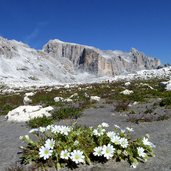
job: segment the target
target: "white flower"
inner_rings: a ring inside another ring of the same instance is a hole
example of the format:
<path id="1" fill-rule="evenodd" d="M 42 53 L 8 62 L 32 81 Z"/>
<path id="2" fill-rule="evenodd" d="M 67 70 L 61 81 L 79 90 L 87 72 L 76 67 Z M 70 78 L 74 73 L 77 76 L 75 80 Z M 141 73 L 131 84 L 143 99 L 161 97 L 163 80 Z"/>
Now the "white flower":
<path id="1" fill-rule="evenodd" d="M 133 132 L 134 131 L 133 128 L 126 127 L 126 128 L 129 132 Z"/>
<path id="2" fill-rule="evenodd" d="M 38 131 L 38 129 L 36 128 L 32 129 L 28 132 L 30 133 L 33 133 Z"/>
<path id="3" fill-rule="evenodd" d="M 117 145 L 120 144 L 120 137 L 118 135 L 114 135 L 116 136 L 111 137 L 111 142 Z"/>
<path id="4" fill-rule="evenodd" d="M 25 135 L 24 138 L 28 140 L 31 138 L 27 135 Z"/>
<path id="5" fill-rule="evenodd" d="M 99 134 L 97 129 L 95 129 L 94 128 L 93 133 L 95 136 L 100 136 L 100 134 Z"/>
<path id="6" fill-rule="evenodd" d="M 54 126 L 55 125 L 48 125 L 46 128 L 47 131 L 52 129 Z"/>
<path id="7" fill-rule="evenodd" d="M 107 131 L 107 135 L 110 139 L 115 136 L 116 136 L 116 133 L 113 131 L 109 131 L 108 133 Z"/>
<path id="8" fill-rule="evenodd" d="M 24 136 L 20 136 L 19 139 L 22 140 L 24 139 Z"/>
<path id="9" fill-rule="evenodd" d="M 62 150 L 60 156 L 62 159 L 69 159 L 70 155 L 70 153 L 66 150 Z"/>
<path id="10" fill-rule="evenodd" d="M 114 154 L 115 148 L 110 144 L 106 145 L 108 146 L 104 145 L 102 149 L 102 153 L 106 159 L 109 159 L 113 157 L 113 152 Z"/>
<path id="11" fill-rule="evenodd" d="M 99 126 L 98 127 L 98 128 L 93 130 L 93 134 L 96 136 L 100 136 L 103 135 L 106 130 Z"/>
<path id="12" fill-rule="evenodd" d="M 149 141 L 147 140 L 149 139 L 144 137 L 142 141 L 143 141 L 143 144 L 149 146 L 153 148 L 155 147 L 155 145 Z"/>
<path id="13" fill-rule="evenodd" d="M 120 138 L 120 143 L 119 143 L 123 148 L 127 148 L 128 144 L 128 140 L 125 138 Z"/>
<path id="14" fill-rule="evenodd" d="M 119 129 L 120 129 L 120 126 L 119 126 L 115 124 L 114 126 Z"/>
<path id="15" fill-rule="evenodd" d="M 76 146 L 80 143 L 78 142 L 80 141 L 76 140 L 73 145 Z"/>
<path id="16" fill-rule="evenodd" d="M 47 139 L 45 143 L 45 147 L 49 149 L 53 149 L 55 144 L 55 141 L 52 139 Z"/>
<path id="17" fill-rule="evenodd" d="M 121 129 L 121 133 L 125 133 L 125 130 Z"/>
<path id="18" fill-rule="evenodd" d="M 30 137 L 27 135 L 23 135 L 25 136 L 20 136 L 19 139 L 22 140 L 28 140 L 26 141 L 30 140 Z"/>
<path id="19" fill-rule="evenodd" d="M 49 158 L 51 155 L 52 157 L 52 153 L 53 151 L 46 147 L 42 146 L 39 150 L 39 157 L 44 159 L 45 160 Z"/>
<path id="20" fill-rule="evenodd" d="M 144 158 L 146 155 L 146 153 L 145 153 L 143 148 L 142 147 L 138 147 L 137 149 L 138 153 L 139 156 Z"/>
<path id="21" fill-rule="evenodd" d="M 148 138 L 150 138 L 150 135 L 148 134 L 144 135 Z"/>
<path id="22" fill-rule="evenodd" d="M 39 130 L 40 132 L 44 133 L 46 130 L 46 128 L 44 127 L 40 127 Z"/>
<path id="23" fill-rule="evenodd" d="M 64 135 L 68 135 L 68 133 L 72 130 L 67 126 L 61 126 L 60 131 L 60 133 Z"/>
<path id="24" fill-rule="evenodd" d="M 70 156 L 71 160 L 77 164 L 80 163 L 84 163 L 85 161 L 84 160 L 85 156 L 84 156 L 82 151 L 78 150 L 73 150 L 75 151 L 71 152 Z"/>
<path id="25" fill-rule="evenodd" d="M 100 145 L 99 147 L 95 147 L 94 150 L 93 155 L 96 156 L 102 156 L 103 154 L 102 153 L 102 149 L 103 149 Z"/>
<path id="26" fill-rule="evenodd" d="M 136 168 L 138 164 L 139 163 L 132 163 L 130 167 L 132 168 Z"/>
<path id="27" fill-rule="evenodd" d="M 58 133 L 60 133 L 61 129 L 61 126 L 56 125 L 52 127 L 51 132 L 55 134 Z"/>
<path id="28" fill-rule="evenodd" d="M 107 127 L 105 128 L 109 127 L 109 124 L 104 122 L 100 125 L 102 125 L 102 127 Z"/>

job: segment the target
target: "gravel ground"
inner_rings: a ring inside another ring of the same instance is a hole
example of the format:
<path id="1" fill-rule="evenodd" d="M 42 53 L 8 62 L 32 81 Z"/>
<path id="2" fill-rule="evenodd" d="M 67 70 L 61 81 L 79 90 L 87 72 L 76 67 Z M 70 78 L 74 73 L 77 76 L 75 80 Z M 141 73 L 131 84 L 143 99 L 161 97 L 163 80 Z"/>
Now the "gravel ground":
<path id="1" fill-rule="evenodd" d="M 128 162 L 119 162 L 111 161 L 103 165 L 99 164 L 94 166 L 85 167 L 81 167 L 75 170 L 90 171 L 116 171 L 129 171 L 133 170 L 138 171 L 142 171 L 146 170 L 151 171 L 171 171 L 171 119 L 166 120 L 162 121 L 158 121 L 135 124 L 126 122 L 127 118 L 127 115 L 123 113 L 114 113 L 112 105 L 106 105 L 95 108 L 91 108 L 86 110 L 81 117 L 77 120 L 78 124 L 90 126 L 97 125 L 102 122 L 106 122 L 110 124 L 112 129 L 113 125 L 116 124 L 124 128 L 127 126 L 134 128 L 135 131 L 134 136 L 138 136 L 140 137 L 148 133 L 150 135 L 150 139 L 156 146 L 155 151 L 156 157 L 151 158 L 145 163 L 139 164 L 137 168 L 135 169 L 130 168 Z M 22 135 L 28 134 L 28 129 L 25 124 L 17 123 L 10 123 L 5 120 L 4 116 L 0 116 L 0 171 L 4 171 L 7 167 L 14 163 L 18 160 L 18 156 L 17 152 L 20 151 L 18 147 L 22 145 L 18 137 Z M 59 122 L 59 124 L 71 124 L 74 120 L 67 120 Z M 69 170 L 67 169 L 61 169 L 64 170 Z"/>

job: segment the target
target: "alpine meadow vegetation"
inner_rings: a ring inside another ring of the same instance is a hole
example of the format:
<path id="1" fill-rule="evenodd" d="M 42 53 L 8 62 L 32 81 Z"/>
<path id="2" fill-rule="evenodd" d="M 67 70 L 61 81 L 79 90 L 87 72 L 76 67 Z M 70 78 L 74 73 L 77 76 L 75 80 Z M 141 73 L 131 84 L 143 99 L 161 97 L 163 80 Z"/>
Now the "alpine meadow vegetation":
<path id="1" fill-rule="evenodd" d="M 26 145 L 21 147 L 22 151 L 22 163 L 26 165 L 30 164 L 42 170 L 49 169 L 47 168 L 52 167 L 58 170 L 64 167 L 76 167 L 80 164 L 87 165 L 91 165 L 95 162 L 106 162 L 109 160 L 118 160 L 116 161 L 126 160 L 129 162 L 131 167 L 136 168 L 139 162 L 145 162 L 149 159 L 147 158 L 155 156 L 153 150 L 155 146 L 152 142 L 149 141 L 149 135 L 135 139 L 133 139 L 131 134 L 134 130 L 128 127 L 124 130 L 116 125 L 112 131 L 107 131 L 108 123 L 102 123 L 95 127 L 80 127 L 75 122 L 72 126 L 56 125 L 49 125 L 46 127 L 41 127 L 32 129 L 28 132 L 32 135 L 21 136 L 20 138 Z"/>

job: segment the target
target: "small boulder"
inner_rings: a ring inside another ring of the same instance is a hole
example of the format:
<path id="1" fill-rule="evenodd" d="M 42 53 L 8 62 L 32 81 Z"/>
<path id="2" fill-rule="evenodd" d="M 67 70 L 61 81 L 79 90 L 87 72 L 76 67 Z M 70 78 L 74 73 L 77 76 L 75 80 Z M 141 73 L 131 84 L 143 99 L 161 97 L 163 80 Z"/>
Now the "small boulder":
<path id="1" fill-rule="evenodd" d="M 125 85 L 125 86 L 129 86 L 131 83 L 130 82 L 126 82 Z"/>
<path id="2" fill-rule="evenodd" d="M 84 95 L 87 99 L 88 98 L 90 97 L 85 91 Z"/>
<path id="3" fill-rule="evenodd" d="M 30 121 L 28 120 L 38 117 L 48 116 L 47 117 L 51 116 L 51 113 L 48 113 L 53 110 L 53 107 L 50 106 L 48 107 L 43 108 L 43 107 L 39 105 L 37 106 L 32 106 L 28 105 L 26 106 L 20 106 L 16 108 L 11 111 L 9 111 L 7 115 L 6 116 L 6 117 L 8 121 L 23 122 Z"/>
<path id="4" fill-rule="evenodd" d="M 70 88 L 70 86 L 71 85 L 67 84 L 63 87 L 66 88 Z"/>
<path id="5" fill-rule="evenodd" d="M 168 91 L 171 91 L 171 82 L 170 80 L 166 86 L 166 90 Z"/>
<path id="6" fill-rule="evenodd" d="M 24 97 L 23 102 L 24 105 L 28 105 L 32 103 L 32 100 L 28 97 L 34 96 L 36 94 L 32 92 L 28 92 L 30 93 L 25 93 Z"/>
<path id="7" fill-rule="evenodd" d="M 25 96 L 23 100 L 23 104 L 26 105 L 30 104 L 31 102 L 32 104 L 32 100 L 27 96 Z"/>
<path id="8" fill-rule="evenodd" d="M 161 82 L 160 85 L 164 87 L 166 87 L 164 88 L 168 91 L 171 91 L 171 80 L 166 82 Z"/>
<path id="9" fill-rule="evenodd" d="M 54 100 L 55 102 L 59 102 L 62 101 L 63 103 L 64 99 L 63 97 L 55 97 Z"/>
<path id="10" fill-rule="evenodd" d="M 69 97 L 71 99 L 78 96 L 78 93 L 75 93 L 73 94 Z"/>
<path id="11" fill-rule="evenodd" d="M 69 98 L 62 100 L 65 102 L 72 102 L 73 100 Z"/>
<path id="12" fill-rule="evenodd" d="M 91 96 L 90 99 L 92 101 L 100 101 L 101 98 L 97 96 Z"/>
<path id="13" fill-rule="evenodd" d="M 127 90 L 122 91 L 121 94 L 128 95 L 132 94 L 134 92 L 131 90 L 125 89 Z"/>

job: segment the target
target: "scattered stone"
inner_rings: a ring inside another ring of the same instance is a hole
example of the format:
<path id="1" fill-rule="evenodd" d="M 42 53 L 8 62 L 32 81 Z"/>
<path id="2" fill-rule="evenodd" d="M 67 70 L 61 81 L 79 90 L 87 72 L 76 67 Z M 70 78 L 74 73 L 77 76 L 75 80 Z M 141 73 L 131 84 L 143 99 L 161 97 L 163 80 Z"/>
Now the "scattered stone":
<path id="1" fill-rule="evenodd" d="M 54 100 L 56 102 L 62 101 L 63 103 L 64 99 L 63 97 L 55 97 Z"/>
<path id="2" fill-rule="evenodd" d="M 167 82 L 160 82 L 160 85 L 163 87 L 167 87 L 165 86 L 169 83 Z"/>
<path id="3" fill-rule="evenodd" d="M 139 104 L 140 103 L 136 101 L 132 104 L 135 105 Z"/>
<path id="4" fill-rule="evenodd" d="M 71 85 L 67 84 L 63 87 L 66 88 L 70 88 L 70 86 Z"/>
<path id="5" fill-rule="evenodd" d="M 164 87 L 166 87 L 164 88 L 168 91 L 171 91 L 171 80 L 170 80 L 166 82 L 161 82 L 160 85 Z"/>
<path id="6" fill-rule="evenodd" d="M 10 121 L 19 122 L 23 122 L 30 121 L 28 120 L 38 117 L 48 116 L 47 117 L 51 116 L 51 114 L 49 112 L 53 110 L 53 107 L 49 106 L 44 108 L 43 107 L 39 105 L 37 106 L 32 106 L 29 105 L 25 106 L 20 106 L 16 108 L 11 111 L 10 110 L 6 116 L 7 120 Z"/>
<path id="7" fill-rule="evenodd" d="M 131 83 L 130 82 L 126 82 L 125 85 L 125 86 L 129 86 Z"/>
<path id="8" fill-rule="evenodd" d="M 32 102 L 32 100 L 28 97 L 34 96 L 36 94 L 32 92 L 28 92 L 30 93 L 25 93 L 24 99 L 23 100 L 23 104 L 26 105 L 33 103 Z"/>
<path id="9" fill-rule="evenodd" d="M 55 97 L 54 100 L 56 102 L 61 102 L 59 101 L 64 102 L 71 102 L 74 101 L 70 98 L 68 98 L 64 99 L 63 97 Z"/>
<path id="10" fill-rule="evenodd" d="M 169 81 L 168 82 L 166 86 L 166 90 L 168 91 L 171 91 L 171 80 Z"/>
<path id="11" fill-rule="evenodd" d="M 90 96 L 85 92 L 84 96 L 85 94 L 85 97 L 89 98 Z"/>
<path id="12" fill-rule="evenodd" d="M 69 98 L 62 100 L 65 102 L 72 102 L 73 100 Z"/>
<path id="13" fill-rule="evenodd" d="M 135 101 L 136 102 L 132 102 L 134 103 L 127 105 L 130 107 L 134 106 L 138 104 L 139 104 L 139 103 Z"/>
<path id="14" fill-rule="evenodd" d="M 100 97 L 96 96 L 91 96 L 90 99 L 92 101 L 100 101 Z"/>
<path id="15" fill-rule="evenodd" d="M 78 93 L 75 93 L 68 98 L 72 99 L 73 97 L 77 97 L 78 95 Z"/>
<path id="16" fill-rule="evenodd" d="M 27 96 L 25 96 L 23 100 L 23 104 L 26 105 L 33 103 L 32 102 L 32 100 Z"/>
<path id="17" fill-rule="evenodd" d="M 122 91 L 121 94 L 128 95 L 132 94 L 134 92 L 131 90 L 125 89 L 127 90 Z"/>
<path id="18" fill-rule="evenodd" d="M 167 91 L 171 91 L 171 83 L 169 84 L 167 84 L 166 89 Z"/>
<path id="19" fill-rule="evenodd" d="M 144 83 L 140 83 L 141 86 L 146 86 L 150 88 L 152 91 L 154 88 L 148 84 Z"/>
<path id="20" fill-rule="evenodd" d="M 49 88 L 45 91 L 50 92 L 54 89 L 53 88 Z"/>
<path id="21" fill-rule="evenodd" d="M 25 97 L 26 96 L 30 97 L 35 95 L 35 93 L 31 92 L 27 93 L 25 93 Z"/>

